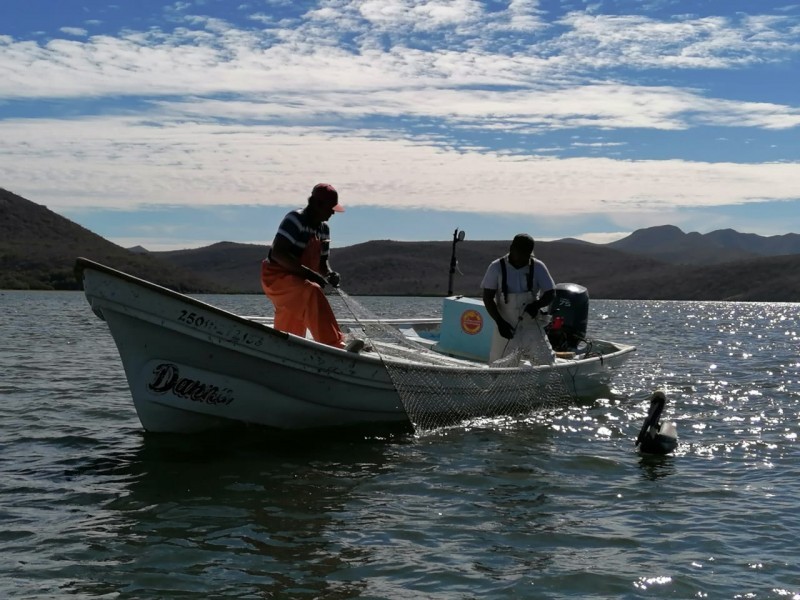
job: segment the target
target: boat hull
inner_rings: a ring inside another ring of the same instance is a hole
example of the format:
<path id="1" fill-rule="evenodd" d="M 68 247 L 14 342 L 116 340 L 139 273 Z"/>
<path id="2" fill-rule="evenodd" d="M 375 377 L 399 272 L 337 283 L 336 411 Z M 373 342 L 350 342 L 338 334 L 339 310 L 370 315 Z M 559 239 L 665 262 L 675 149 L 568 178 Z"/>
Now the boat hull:
<path id="1" fill-rule="evenodd" d="M 92 310 L 107 323 L 120 355 L 136 411 L 144 428 L 149 431 L 190 433 L 247 424 L 286 430 L 326 428 L 366 428 L 375 433 L 414 430 L 392 378 L 407 368 L 419 373 L 426 369 L 446 384 L 450 397 L 459 398 L 459 385 L 463 385 L 463 366 L 441 367 L 400 362 L 387 369 L 379 354 L 354 354 L 279 331 L 270 326 L 222 310 L 189 297 L 85 259 L 78 259 L 76 267 Z M 608 381 L 609 369 L 621 363 L 633 347 L 621 347 L 600 357 L 557 365 L 577 396 L 589 395 Z M 473 397 L 463 414 L 485 414 L 488 407 Z M 441 410 L 441 403 L 431 395 L 430 413 Z"/>
<path id="2" fill-rule="evenodd" d="M 157 286 L 96 266 L 82 270 L 85 293 L 94 312 L 106 321 L 119 352 L 137 413 L 145 430 L 157 432 L 194 432 L 244 423 L 284 429 L 348 426 L 368 423 L 410 428 L 409 420 L 398 395 L 379 360 L 348 353 L 274 330 Z"/>

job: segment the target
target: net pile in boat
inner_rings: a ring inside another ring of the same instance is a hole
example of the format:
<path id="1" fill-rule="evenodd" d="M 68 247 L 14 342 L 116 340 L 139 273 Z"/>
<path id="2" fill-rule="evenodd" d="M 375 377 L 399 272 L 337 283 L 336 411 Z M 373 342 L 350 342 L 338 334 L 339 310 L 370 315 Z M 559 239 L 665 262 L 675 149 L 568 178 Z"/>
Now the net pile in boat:
<path id="1" fill-rule="evenodd" d="M 566 379 L 566 369 L 550 368 L 551 349 L 540 332 L 539 339 L 490 364 L 482 364 L 449 356 L 435 351 L 421 338 L 414 340 L 392 325 L 381 321 L 377 316 L 343 291 L 338 290 L 342 300 L 361 328 L 350 335 L 362 339 L 380 356 L 417 434 L 482 418 L 505 415 L 525 415 L 537 410 L 544 410 L 575 401 L 574 389 Z"/>

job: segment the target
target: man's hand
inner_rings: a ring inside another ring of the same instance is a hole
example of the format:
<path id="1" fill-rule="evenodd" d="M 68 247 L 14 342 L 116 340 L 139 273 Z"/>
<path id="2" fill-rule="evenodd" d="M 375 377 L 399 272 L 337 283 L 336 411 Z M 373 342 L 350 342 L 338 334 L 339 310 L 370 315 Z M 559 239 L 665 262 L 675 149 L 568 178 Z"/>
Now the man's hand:
<path id="1" fill-rule="evenodd" d="M 319 285 L 323 290 L 327 283 L 326 279 L 322 275 L 311 269 L 305 267 L 305 278 L 310 281 Z"/>
<path id="2" fill-rule="evenodd" d="M 327 282 L 331 284 L 334 287 L 338 287 L 340 282 L 341 277 L 339 273 L 335 271 L 330 271 L 327 275 Z"/>
<path id="3" fill-rule="evenodd" d="M 511 325 L 504 320 L 500 318 L 497 322 L 498 330 L 501 336 L 506 339 L 512 339 L 514 335 L 514 330 Z"/>
<path id="4" fill-rule="evenodd" d="M 527 305 L 524 310 L 528 313 L 531 317 L 536 318 L 540 310 L 539 302 L 535 301 Z"/>

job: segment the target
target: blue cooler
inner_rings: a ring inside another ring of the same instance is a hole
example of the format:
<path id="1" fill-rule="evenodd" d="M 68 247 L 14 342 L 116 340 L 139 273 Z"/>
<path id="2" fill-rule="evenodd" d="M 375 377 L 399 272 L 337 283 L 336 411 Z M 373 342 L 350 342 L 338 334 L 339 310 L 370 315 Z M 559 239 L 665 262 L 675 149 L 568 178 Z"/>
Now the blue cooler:
<path id="1" fill-rule="evenodd" d="M 437 351 L 455 356 L 488 362 L 493 341 L 496 331 L 496 325 L 486 310 L 481 300 L 459 296 L 454 296 L 443 299 L 442 320 L 440 338 L 435 347 Z"/>

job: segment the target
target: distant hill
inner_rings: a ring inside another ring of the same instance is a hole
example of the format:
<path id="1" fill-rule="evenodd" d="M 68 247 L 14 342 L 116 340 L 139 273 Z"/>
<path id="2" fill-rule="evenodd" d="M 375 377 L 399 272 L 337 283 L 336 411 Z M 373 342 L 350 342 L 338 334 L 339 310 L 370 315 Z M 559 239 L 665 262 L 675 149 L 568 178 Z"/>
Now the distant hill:
<path id="1" fill-rule="evenodd" d="M 215 282 L 176 267 L 146 254 L 135 254 L 112 243 L 46 208 L 0 188 L 0 289 L 79 289 L 73 271 L 75 257 L 83 256 L 180 291 L 225 291 L 223 287 Z"/>
<path id="2" fill-rule="evenodd" d="M 335 268 L 343 274 L 343 285 L 352 280 L 357 287 L 352 293 L 371 294 L 413 294 L 446 295 L 452 242 L 407 242 L 373 241 L 332 251 L 332 259 Z M 577 282 L 590 288 L 595 294 L 600 292 L 604 281 L 615 278 L 620 272 L 647 273 L 663 264 L 648 258 L 642 258 L 606 248 L 557 242 L 536 242 L 535 255 L 545 262 L 555 279 L 562 282 Z M 465 241 L 456 246 L 460 273 L 455 274 L 453 292 L 466 295 L 481 295 L 480 284 L 489 262 L 508 252 L 509 241 Z"/>
<path id="3" fill-rule="evenodd" d="M 765 237 L 749 233 L 741 233 L 731 229 L 712 231 L 704 236 L 708 239 L 727 249 L 737 249 L 763 256 L 782 256 L 794 254 L 800 254 L 800 235 L 793 233 Z"/>
<path id="4" fill-rule="evenodd" d="M 717 265 L 679 268 L 662 268 L 648 275 L 632 274 L 607 282 L 600 297 L 607 298 L 687 300 L 759 301 L 764 302 L 800 302 L 800 255 L 760 258 Z"/>
<path id="5" fill-rule="evenodd" d="M 625 238 L 604 245 L 610 248 L 674 264 L 704 265 L 719 264 L 764 257 L 800 254 L 800 235 L 794 233 L 778 236 L 765 237 L 754 234 L 743 234 L 730 229 L 713 231 L 707 234 L 685 233 L 677 227 L 669 225 L 637 230 Z"/>
<path id="6" fill-rule="evenodd" d="M 353 295 L 445 295 L 448 289 L 451 242 L 404 242 L 379 240 L 331 250 L 331 264 L 342 276 L 342 287 Z M 660 262 L 593 245 L 576 245 L 560 242 L 537 242 L 535 255 L 545 261 L 552 273 L 563 281 L 577 281 L 599 286 L 606 280 L 615 278 L 619 272 L 647 274 L 664 265 Z M 260 293 L 260 263 L 270 250 L 268 246 L 222 242 L 207 247 L 190 250 L 152 253 L 156 257 L 185 269 L 211 277 L 226 287 L 249 293 Z M 466 241 L 459 244 L 457 250 L 460 273 L 455 275 L 453 292 L 467 295 L 479 295 L 481 280 L 489 263 L 508 251 L 509 241 Z"/>
<path id="7" fill-rule="evenodd" d="M 261 261 L 266 257 L 269 247 L 264 245 L 245 244 L 223 241 L 201 248 L 185 250 L 151 252 L 153 256 L 182 269 L 205 276 L 228 288 L 244 293 L 261 293 L 260 276 Z"/>
<path id="8" fill-rule="evenodd" d="M 796 234 L 768 237 L 723 230 L 706 234 L 685 234 L 678 227 L 666 226 L 639 230 L 622 240 L 608 244 L 593 244 L 572 239 L 536 243 L 536 256 L 546 262 L 556 282 L 573 282 L 586 286 L 593 298 L 622 299 L 782 301 L 800 302 L 800 237 Z M 73 271 L 74 260 L 80 255 L 180 291 L 204 292 L 260 293 L 260 266 L 269 246 L 221 242 L 203 248 L 166 252 L 149 252 L 141 246 L 128 251 L 35 203 L 0 188 L 0 289 L 76 289 Z M 404 242 L 377 240 L 331 250 L 332 265 L 342 273 L 342 288 L 353 295 L 446 295 L 452 241 Z M 453 293 L 474 296 L 480 295 L 480 283 L 488 263 L 507 252 L 510 241 L 465 241 L 457 245 L 460 273 L 455 275 Z"/>
<path id="9" fill-rule="evenodd" d="M 536 256 L 544 261 L 557 282 L 573 282 L 586 286 L 593 298 L 622 299 L 782 301 L 800 302 L 800 255 L 761 258 L 718 265 L 700 266 L 673 265 L 645 257 L 633 255 L 599 245 L 559 241 L 536 243 Z M 369 242 L 331 250 L 331 263 L 342 275 L 342 288 L 352 295 L 446 295 L 448 286 L 451 242 L 401 242 L 384 240 Z M 268 246 L 238 244 L 225 242 L 203 248 L 154 254 L 177 265 L 213 276 L 224 286 L 247 293 L 260 293 L 259 272 L 261 261 L 268 251 Z M 507 252 L 509 243 L 505 241 L 464 241 L 457 246 L 460 273 L 454 276 L 453 293 L 471 296 L 480 296 L 480 283 L 486 268 L 491 261 Z"/>

